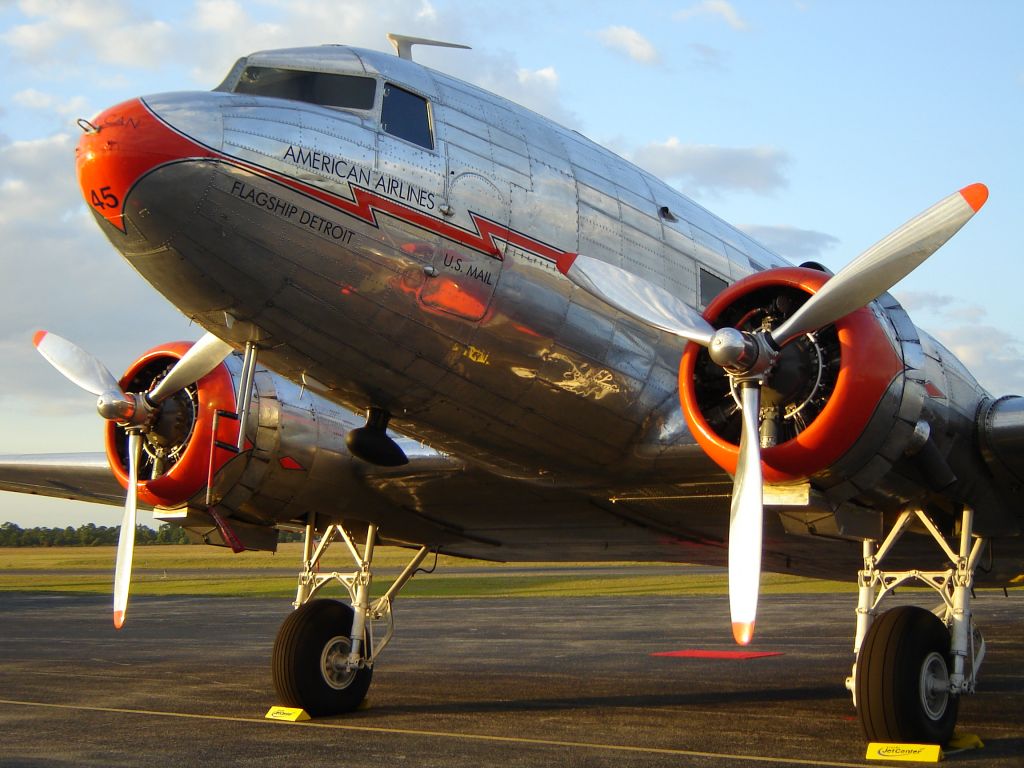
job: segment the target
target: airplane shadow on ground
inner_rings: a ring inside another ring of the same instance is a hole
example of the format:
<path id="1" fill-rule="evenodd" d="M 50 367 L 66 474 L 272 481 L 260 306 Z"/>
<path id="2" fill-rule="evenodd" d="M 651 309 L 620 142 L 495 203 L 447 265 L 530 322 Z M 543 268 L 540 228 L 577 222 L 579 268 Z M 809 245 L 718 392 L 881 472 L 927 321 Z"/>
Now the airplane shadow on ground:
<path id="1" fill-rule="evenodd" d="M 966 764 L 976 761 L 988 760 L 1004 756 L 1024 756 L 1024 738 L 1011 737 L 1007 738 L 986 738 L 980 734 L 985 748 L 962 751 L 944 752 L 944 761 Z M 959 727 L 957 732 L 971 732 L 970 728 Z"/>
<path id="2" fill-rule="evenodd" d="M 355 714 L 370 717 L 403 714 L 468 714 L 584 710 L 602 711 L 611 708 L 644 708 L 701 707 L 707 709 L 728 707 L 732 705 L 767 704 L 780 704 L 804 701 L 821 701 L 845 699 L 845 690 L 834 686 L 779 688 L 768 691 L 749 690 L 679 693 L 528 698 L 524 697 L 449 700 L 432 703 L 419 701 L 408 704 L 377 704 L 371 700 L 369 708 Z"/>

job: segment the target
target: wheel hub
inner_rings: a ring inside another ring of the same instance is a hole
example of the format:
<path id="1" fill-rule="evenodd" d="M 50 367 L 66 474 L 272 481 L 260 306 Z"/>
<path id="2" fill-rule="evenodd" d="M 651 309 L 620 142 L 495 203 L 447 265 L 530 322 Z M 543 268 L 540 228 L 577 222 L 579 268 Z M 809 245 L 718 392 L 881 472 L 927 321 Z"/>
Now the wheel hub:
<path id="1" fill-rule="evenodd" d="M 320 666 L 322 675 L 326 683 L 332 688 L 339 690 L 347 688 L 355 679 L 358 669 L 349 666 L 348 661 L 351 650 L 351 642 L 348 636 L 335 636 L 326 643 L 322 653 Z"/>
<path id="2" fill-rule="evenodd" d="M 809 298 L 809 294 L 792 287 L 770 286 L 739 297 L 731 304 L 722 309 L 715 321 L 723 326 L 716 333 L 708 350 L 699 352 L 695 369 L 697 401 L 710 427 L 726 440 L 735 443 L 739 440 L 739 400 L 737 383 L 743 376 L 729 375 L 729 367 L 721 368 L 722 361 L 743 360 L 758 355 L 747 347 L 758 346 L 751 341 L 782 322 Z M 785 346 L 774 358 L 769 368 L 763 372 L 762 411 L 773 423 L 769 440 L 762 434 L 762 446 L 785 442 L 796 437 L 813 422 L 826 405 L 834 390 L 838 373 L 840 348 L 835 327 L 828 327 L 814 334 L 805 334 Z"/>
<path id="3" fill-rule="evenodd" d="M 948 705 L 950 687 L 948 670 L 946 662 L 942 655 L 936 652 L 932 652 L 926 657 L 922 666 L 919 682 L 919 691 L 921 703 L 929 718 L 936 721 L 942 718 Z"/>
<path id="4" fill-rule="evenodd" d="M 140 479 L 154 479 L 168 472 L 180 459 L 192 438 L 199 412 L 198 389 L 194 382 L 176 392 L 156 406 L 143 432 L 142 448 L 143 452 Z M 150 361 L 137 372 L 125 385 L 127 392 L 145 393 L 154 388 L 170 371 L 176 360 L 162 357 Z M 127 434 L 123 428 L 119 428 L 116 440 L 123 464 L 127 467 Z"/>

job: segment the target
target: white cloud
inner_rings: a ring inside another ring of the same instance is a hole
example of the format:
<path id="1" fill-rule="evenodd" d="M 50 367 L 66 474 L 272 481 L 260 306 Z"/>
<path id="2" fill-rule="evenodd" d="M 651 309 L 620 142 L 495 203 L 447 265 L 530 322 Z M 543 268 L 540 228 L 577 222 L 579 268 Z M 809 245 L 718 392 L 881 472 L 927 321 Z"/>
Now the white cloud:
<path id="1" fill-rule="evenodd" d="M 983 307 L 950 295 L 924 291 L 899 291 L 898 296 L 901 303 L 908 312 L 928 313 L 940 319 L 944 322 L 978 322 L 986 316 L 987 310 Z"/>
<path id="2" fill-rule="evenodd" d="M 727 0 L 703 0 L 696 4 L 678 12 L 674 16 L 675 20 L 683 21 L 702 16 L 718 17 L 735 30 L 747 30 L 747 24 Z"/>
<path id="3" fill-rule="evenodd" d="M 1024 341 L 999 328 L 983 323 L 931 328 L 934 336 L 965 364 L 978 381 L 995 396 L 1007 394 L 1024 394 Z"/>
<path id="4" fill-rule="evenodd" d="M 607 47 L 613 50 L 626 55 L 633 60 L 643 64 L 656 64 L 660 59 L 659 54 L 655 46 L 636 30 L 625 26 L 611 26 L 596 33 L 597 38 Z"/>
<path id="5" fill-rule="evenodd" d="M 159 68 L 168 57 L 175 54 L 176 46 L 172 41 L 172 33 L 170 25 L 161 21 L 139 21 L 132 23 L 115 26 L 103 32 L 103 46 L 100 59 L 113 65 L 132 66 L 143 66 L 154 69 Z"/>
<path id="6" fill-rule="evenodd" d="M 451 74 L 535 111 L 560 123 L 571 127 L 578 123 L 578 117 L 563 106 L 559 86 L 559 76 L 554 67 L 548 66 L 533 70 L 517 66 L 512 54 L 476 54 L 472 60 L 465 56 L 463 64 L 445 69 Z"/>
<path id="7" fill-rule="evenodd" d="M 17 104 L 32 109 L 48 109 L 52 107 L 54 98 L 35 89 L 30 88 L 13 94 L 12 101 Z"/>
<path id="8" fill-rule="evenodd" d="M 1004 394 L 1024 394 L 1024 338 L 992 325 L 986 308 L 951 295 L 928 291 L 897 291 L 893 293 L 917 325 L 925 329 L 941 342 L 965 365 L 984 387 L 997 396 Z"/>
<path id="9" fill-rule="evenodd" d="M 51 114 L 59 118 L 61 123 L 66 123 L 69 117 L 81 115 L 87 111 L 86 100 L 80 96 L 67 100 L 62 100 L 51 94 L 43 92 L 33 88 L 29 88 L 15 93 L 11 98 L 13 103 L 25 108 L 39 112 Z"/>
<path id="10" fill-rule="evenodd" d="M 898 299 L 907 311 L 920 311 L 943 312 L 954 303 L 958 301 L 954 296 L 927 291 L 898 291 Z"/>
<path id="11" fill-rule="evenodd" d="M 440 10 L 427 0 L 394 0 L 373 8 L 355 0 L 263 0 L 256 6 L 233 0 L 194 0 L 181 23 L 169 24 L 145 5 L 127 0 L 110 0 L 100 5 L 82 0 L 22 0 L 19 7 L 28 22 L 11 28 L 0 40 L 8 45 L 9 55 L 38 64 L 43 61 L 49 78 L 82 77 L 124 90 L 141 69 L 179 68 L 184 51 L 192 65 L 190 72 L 195 84 L 207 89 L 218 84 L 238 57 L 256 50 L 337 43 L 388 51 L 386 33 L 406 31 L 413 20 L 417 36 L 460 42 L 470 38 L 462 14 Z M 416 59 L 521 103 L 540 113 L 566 124 L 578 119 L 563 107 L 555 69 L 526 67 L 511 54 L 417 48 Z M 187 88 L 191 85 L 182 81 L 174 87 Z M 72 117 L 92 111 L 81 108 Z M 142 85 L 138 91 L 153 90 Z"/>
<path id="12" fill-rule="evenodd" d="M 53 49 L 61 37 L 61 32 L 57 25 L 44 23 L 35 23 L 12 26 L 3 36 L 4 41 L 12 47 L 30 56 L 45 55 L 49 50 Z"/>
<path id="13" fill-rule="evenodd" d="M 171 45 L 172 31 L 168 23 L 153 18 L 126 0 L 107 0 L 100 4 L 85 0 L 24 0 L 19 5 L 23 14 L 33 20 L 25 24 L 13 26 L 2 38 L 10 47 L 13 54 L 58 72 L 71 62 L 80 60 L 83 52 L 91 59 L 106 64 L 156 69 L 176 48 Z"/>
<path id="14" fill-rule="evenodd" d="M 23 0 L 18 6 L 26 22 L 13 26 L 0 37 L 11 55 L 48 72 L 51 77 L 69 78 L 86 66 L 97 81 L 108 82 L 122 69 L 132 71 L 178 67 L 183 56 L 194 62 L 192 74 L 205 88 L 217 84 L 237 57 L 253 51 L 271 48 L 339 43 L 382 49 L 387 32 L 405 29 L 414 20 L 418 36 L 446 38 L 459 21 L 442 18 L 436 7 L 424 0 L 394 0 L 371 10 L 369 4 L 352 0 L 263 0 L 257 7 L 234 0 L 195 0 L 184 14 L 185 22 L 170 24 L 158 7 L 129 0 L 107 0 L 99 4 L 85 0 Z"/>
<path id="15" fill-rule="evenodd" d="M 417 12 L 416 17 L 417 21 L 437 21 L 438 16 L 436 8 L 427 0 L 423 0 L 420 10 Z"/>
<path id="16" fill-rule="evenodd" d="M 79 207 L 80 198 L 74 187 L 74 151 L 70 134 L 58 134 L 53 136 L 33 140 L 12 142 L 0 147 L 0 231 L 22 230 L 31 226 L 35 218 L 48 221 L 63 217 L 68 211 Z M 5 247 L 4 255 L 11 251 Z"/>
<path id="17" fill-rule="evenodd" d="M 795 262 L 811 260 L 817 261 L 821 259 L 823 252 L 836 246 L 840 241 L 833 236 L 825 233 L 788 226 L 750 225 L 741 225 L 740 229 L 775 252 Z"/>
<path id="18" fill-rule="evenodd" d="M 736 148 L 707 145 L 685 144 L 673 137 L 662 143 L 651 143 L 632 152 L 633 161 L 661 178 L 677 180 L 682 188 L 692 194 L 701 191 L 721 192 L 730 191 L 748 191 L 760 194 L 770 194 L 786 186 L 787 182 L 782 170 L 789 160 L 785 152 L 771 147 Z"/>
<path id="19" fill-rule="evenodd" d="M 558 75 L 554 68 L 549 66 L 538 70 L 519 69 L 517 72 L 517 80 L 520 84 L 528 87 L 536 85 L 547 88 L 556 88 L 558 84 Z"/>
<path id="20" fill-rule="evenodd" d="M 714 47 L 698 43 L 691 43 L 688 47 L 692 55 L 693 62 L 695 67 L 708 71 L 725 71 L 727 68 L 726 64 L 727 56 L 724 52 Z"/>
<path id="21" fill-rule="evenodd" d="M 197 0 L 194 22 L 197 29 L 223 32 L 236 29 L 249 22 L 242 5 L 234 0 Z"/>
<path id="22" fill-rule="evenodd" d="M 423 0 L 393 0 L 369 11 L 367 3 L 350 0 L 264 0 L 260 5 L 262 19 L 253 18 L 252 7 L 232 0 L 197 0 L 197 14 L 191 25 L 182 27 L 181 31 L 194 38 L 190 45 L 196 62 L 192 74 L 199 83 L 216 84 L 238 57 L 257 50 L 339 43 L 369 48 L 390 50 L 386 40 L 386 33 L 408 31 L 409 25 L 414 22 L 416 36 L 437 39 L 452 39 L 460 27 L 458 20 L 443 17 L 432 4 Z M 423 48 L 417 48 L 416 58 L 422 57 Z"/>

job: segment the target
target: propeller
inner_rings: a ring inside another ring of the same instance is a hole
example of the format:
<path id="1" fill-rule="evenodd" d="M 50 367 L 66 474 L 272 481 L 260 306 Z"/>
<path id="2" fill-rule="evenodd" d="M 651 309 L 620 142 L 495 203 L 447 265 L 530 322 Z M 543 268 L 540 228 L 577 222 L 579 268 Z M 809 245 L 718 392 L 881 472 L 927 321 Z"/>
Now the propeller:
<path id="1" fill-rule="evenodd" d="M 988 200 L 988 188 L 977 182 L 948 196 L 895 230 L 844 267 L 784 323 L 771 333 L 774 343 L 780 347 L 797 337 L 830 324 L 872 301 L 893 287 L 949 240 Z"/>
<path id="2" fill-rule="evenodd" d="M 161 403 L 178 391 L 204 377 L 220 364 L 232 350 L 231 346 L 208 332 L 188 350 L 149 392 L 125 393 L 117 380 L 99 360 L 70 341 L 48 331 L 38 331 L 32 340 L 40 354 L 68 379 L 83 389 L 98 396 L 97 409 L 103 419 L 115 421 L 126 429 L 128 434 L 128 485 L 115 565 L 113 620 L 115 628 L 120 629 L 124 625 L 129 594 L 137 518 L 139 469 L 143 436 L 152 429 L 153 421 Z"/>
<path id="3" fill-rule="evenodd" d="M 765 377 L 770 373 L 784 345 L 831 324 L 879 297 L 911 272 L 953 236 L 986 202 L 989 190 L 982 184 L 972 184 L 950 195 L 901 226 L 851 261 L 777 328 L 750 332 L 727 327 L 716 330 L 694 309 L 664 289 L 621 268 L 584 255 L 568 254 L 558 259 L 557 268 L 584 291 L 645 324 L 707 348 L 710 358 L 727 372 L 738 391 L 742 415 L 740 444 L 733 484 L 729 532 L 729 588 L 731 617 L 735 641 L 744 646 L 752 640 L 758 599 L 762 545 L 763 508 L 760 425 L 760 396 Z"/>
<path id="4" fill-rule="evenodd" d="M 225 359 L 232 350 L 232 346 L 211 333 L 207 333 L 196 342 L 179 360 L 168 373 L 146 396 L 151 404 L 157 405 L 179 390 L 193 383 L 210 372 Z"/>
<path id="5" fill-rule="evenodd" d="M 621 268 L 582 254 L 566 253 L 558 258 L 556 265 L 560 272 L 590 294 L 641 322 L 706 347 L 710 344 L 716 330 L 696 310 L 663 288 Z"/>
<path id="6" fill-rule="evenodd" d="M 40 354 L 54 367 L 68 379 L 83 389 L 97 396 L 112 393 L 124 394 L 117 380 L 101 362 L 69 341 L 55 334 L 40 330 L 34 335 L 33 342 Z"/>
<path id="7" fill-rule="evenodd" d="M 763 485 L 759 438 L 760 382 L 745 380 L 740 385 L 742 427 L 738 459 L 730 510 L 728 564 L 730 611 L 734 638 L 738 644 L 748 645 L 753 637 L 759 589 L 762 549 L 763 503 Z"/>
<path id="8" fill-rule="evenodd" d="M 128 433 L 128 448 L 129 462 L 128 485 L 125 508 L 121 523 L 115 567 L 113 614 L 113 622 L 116 629 L 122 628 L 125 620 L 130 585 L 133 555 L 137 521 L 137 493 L 138 469 L 141 453 L 141 432 L 137 429 L 130 429 Z"/>

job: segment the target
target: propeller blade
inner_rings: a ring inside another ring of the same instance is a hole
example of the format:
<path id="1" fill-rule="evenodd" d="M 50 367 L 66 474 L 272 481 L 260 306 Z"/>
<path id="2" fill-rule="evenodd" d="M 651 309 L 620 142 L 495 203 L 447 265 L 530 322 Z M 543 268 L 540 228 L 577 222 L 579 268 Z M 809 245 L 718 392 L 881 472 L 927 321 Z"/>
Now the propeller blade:
<path id="1" fill-rule="evenodd" d="M 757 607 L 761 564 L 763 505 L 759 425 L 760 383 L 753 380 L 740 382 L 742 428 L 737 467 L 734 479 L 730 518 L 728 553 L 730 610 L 734 638 L 739 645 L 747 645 L 752 641 Z"/>
<path id="2" fill-rule="evenodd" d="M 207 333 L 190 348 L 159 383 L 147 395 L 147 399 L 155 406 L 176 392 L 204 377 L 223 361 L 232 350 L 232 346 L 211 333 Z"/>
<path id="3" fill-rule="evenodd" d="M 664 289 L 624 269 L 581 254 L 564 254 L 557 262 L 558 269 L 575 284 L 588 293 L 645 324 L 707 347 L 715 330 L 697 311 Z"/>
<path id="4" fill-rule="evenodd" d="M 136 430 L 128 430 L 129 475 L 125 509 L 121 524 L 115 568 L 113 622 L 116 629 L 120 629 L 124 625 L 130 585 L 137 516 L 137 493 L 138 471 L 141 454 L 141 434 Z"/>
<path id="5" fill-rule="evenodd" d="M 988 191 L 984 184 L 977 183 L 968 186 L 949 196 L 895 230 L 855 259 L 833 277 L 796 312 L 771 333 L 772 340 L 779 348 L 798 336 L 817 330 L 864 306 L 889 290 L 950 239 L 987 201 Z"/>
<path id="6" fill-rule="evenodd" d="M 41 330 L 35 333 L 33 342 L 37 350 L 48 362 L 68 379 L 81 388 L 97 396 L 116 392 L 123 401 L 125 396 L 117 380 L 99 360 L 73 343 L 54 333 Z"/>

